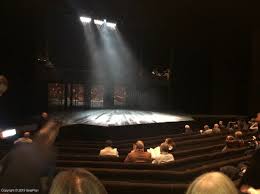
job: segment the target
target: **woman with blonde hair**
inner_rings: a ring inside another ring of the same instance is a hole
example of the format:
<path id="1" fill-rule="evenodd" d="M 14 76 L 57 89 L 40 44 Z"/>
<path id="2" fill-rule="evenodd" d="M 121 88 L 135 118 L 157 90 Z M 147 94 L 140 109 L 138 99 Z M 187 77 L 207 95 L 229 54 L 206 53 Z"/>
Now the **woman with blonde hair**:
<path id="1" fill-rule="evenodd" d="M 186 193 L 187 194 L 238 194 L 238 191 L 235 186 L 233 182 L 225 175 L 219 172 L 210 172 L 212 173 L 207 173 L 200 176 L 193 181 L 189 187 Z"/>
<path id="2" fill-rule="evenodd" d="M 51 186 L 49 194 L 107 194 L 107 192 L 101 182 L 91 173 L 83 169 L 79 168 L 77 169 L 72 169 L 67 171 L 63 171 L 58 174 L 54 179 Z"/>

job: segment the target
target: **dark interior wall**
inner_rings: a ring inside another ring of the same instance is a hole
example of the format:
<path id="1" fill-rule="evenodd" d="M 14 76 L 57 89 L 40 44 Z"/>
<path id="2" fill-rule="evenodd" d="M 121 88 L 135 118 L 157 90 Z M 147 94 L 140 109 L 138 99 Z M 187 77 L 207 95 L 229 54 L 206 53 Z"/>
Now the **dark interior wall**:
<path id="1" fill-rule="evenodd" d="M 202 0 L 195 3 L 189 0 L 176 3 L 176 22 L 175 29 L 176 33 L 175 40 L 175 61 L 173 69 L 175 74 L 174 87 L 175 103 L 175 107 L 186 112 L 213 114 L 247 114 L 248 100 L 248 78 L 250 74 L 251 54 L 251 31 L 250 20 L 247 14 L 248 10 L 247 5 L 242 6 L 238 1 L 235 6 L 229 1 L 215 1 L 207 2 Z"/>
<path id="2" fill-rule="evenodd" d="M 256 26 L 255 30 L 252 33 L 252 58 L 252 63 L 250 69 L 249 83 L 248 92 L 248 112 L 255 113 L 255 112 L 259 112 L 260 108 L 260 76 L 259 78 L 260 72 L 260 26 Z"/>
<path id="3" fill-rule="evenodd" d="M 35 82 L 34 75 L 35 63 L 37 56 L 38 49 L 42 44 L 42 28 L 43 22 L 42 17 L 43 5 L 41 2 L 28 0 L 29 1 L 15 1 L 11 0 L 1 2 L 1 25 L 0 40 L 1 44 L 0 49 L 0 74 L 4 74 L 7 78 L 9 82 L 9 89 L 0 99 L 0 121 L 3 117 L 6 121 L 15 118 L 21 118 L 37 110 L 37 104 L 41 104 L 40 101 L 36 100 L 34 95 L 35 87 L 39 87 Z"/>
<path id="4" fill-rule="evenodd" d="M 249 67 L 251 62 L 250 53 L 250 47 L 251 43 L 249 39 L 250 35 L 247 31 L 247 29 L 242 29 L 247 32 L 244 32 L 238 28 L 233 29 L 227 28 L 221 28 L 221 30 L 216 30 L 213 34 L 215 38 L 213 42 L 211 42 L 210 53 L 211 53 L 210 60 L 211 67 L 210 78 L 211 83 L 210 90 L 210 96 L 211 112 L 214 113 L 222 112 L 224 114 L 247 114 L 247 92 L 249 71 Z"/>
<path id="5" fill-rule="evenodd" d="M 208 93 L 210 86 L 208 81 L 209 77 L 208 54 L 206 48 L 195 48 L 189 47 L 191 48 L 178 48 L 176 49 L 174 69 L 174 83 L 173 87 L 175 99 L 174 108 L 180 111 L 192 113 L 205 113 L 209 111 L 209 105 L 208 103 L 209 93 Z"/>

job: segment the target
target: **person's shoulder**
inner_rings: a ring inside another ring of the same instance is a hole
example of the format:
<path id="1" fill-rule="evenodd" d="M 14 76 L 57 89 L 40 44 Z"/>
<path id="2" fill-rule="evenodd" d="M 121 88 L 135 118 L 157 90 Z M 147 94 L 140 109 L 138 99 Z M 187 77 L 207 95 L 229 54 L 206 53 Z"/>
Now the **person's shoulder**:
<path id="1" fill-rule="evenodd" d="M 143 152 L 145 153 L 147 157 L 151 157 L 151 153 L 147 152 Z"/>

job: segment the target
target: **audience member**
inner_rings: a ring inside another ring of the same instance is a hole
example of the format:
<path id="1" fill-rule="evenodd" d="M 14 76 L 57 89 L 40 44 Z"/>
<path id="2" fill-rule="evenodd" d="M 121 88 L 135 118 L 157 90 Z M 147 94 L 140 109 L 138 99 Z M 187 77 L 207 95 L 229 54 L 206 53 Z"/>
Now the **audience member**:
<path id="1" fill-rule="evenodd" d="M 258 131 L 258 124 L 259 126 L 258 121 L 257 123 L 254 119 L 254 122 L 252 122 L 249 128 L 249 131 L 253 133 L 257 133 Z"/>
<path id="2" fill-rule="evenodd" d="M 14 147 L 0 162 L 0 177 L 2 174 L 2 179 L 0 183 L 0 188 L 12 189 L 13 188 L 19 188 L 36 189 L 35 193 L 41 191 L 46 191 L 48 180 L 54 172 L 55 166 L 55 155 L 53 151 L 52 146 L 56 138 L 57 134 L 59 130 L 59 126 L 55 123 L 50 123 L 45 126 L 50 127 L 49 129 L 45 128 L 42 133 L 40 130 L 31 144 L 20 144 Z"/>
<path id="3" fill-rule="evenodd" d="M 221 172 L 230 178 L 230 179 L 234 181 L 239 179 L 240 177 L 239 172 L 240 174 L 240 172 L 239 168 L 238 168 L 234 166 L 228 165 L 229 166 L 224 166 L 220 168 L 220 172 Z"/>
<path id="4" fill-rule="evenodd" d="M 42 112 L 41 115 L 38 125 L 38 128 L 36 129 L 41 129 L 47 124 L 49 120 L 49 116 L 47 112 Z"/>
<path id="5" fill-rule="evenodd" d="M 245 191 L 247 194 L 260 194 L 260 189 L 257 190 L 251 187 L 249 188 Z"/>
<path id="6" fill-rule="evenodd" d="M 237 122 L 229 121 L 227 127 L 227 128 L 229 132 L 229 133 L 233 133 L 234 132 L 239 129 L 238 128 Z"/>
<path id="7" fill-rule="evenodd" d="M 226 137 L 226 142 L 225 140 L 226 145 L 222 150 L 222 152 L 233 150 L 235 148 L 236 148 L 235 138 L 233 136 L 229 135 Z"/>
<path id="8" fill-rule="evenodd" d="M 175 160 L 174 159 L 174 158 L 172 154 L 171 153 L 167 153 L 169 152 L 169 148 L 168 144 L 164 143 L 163 142 L 160 146 L 160 155 L 154 159 L 152 163 L 157 164 L 167 163 Z"/>
<path id="9" fill-rule="evenodd" d="M 243 138 L 243 133 L 240 131 L 236 131 L 235 134 L 235 140 L 237 143 L 239 147 L 243 147 L 245 144 Z"/>
<path id="10" fill-rule="evenodd" d="M 221 129 L 220 129 L 218 124 L 214 124 L 214 126 L 212 130 L 213 134 L 220 134 L 221 133 Z"/>
<path id="11" fill-rule="evenodd" d="M 140 140 L 136 142 L 136 149 L 128 154 L 125 160 L 125 162 L 134 163 L 148 163 L 152 162 L 151 154 L 147 152 L 144 151 L 144 143 Z"/>
<path id="12" fill-rule="evenodd" d="M 257 113 L 257 115 L 255 121 L 259 123 L 260 123 L 260 113 Z"/>
<path id="13" fill-rule="evenodd" d="M 106 142 L 106 146 L 105 148 L 101 150 L 99 155 L 102 156 L 112 156 L 119 157 L 119 155 L 117 149 L 118 148 L 113 148 L 112 146 L 113 144 L 111 140 L 107 140 Z"/>
<path id="14" fill-rule="evenodd" d="M 89 172 L 84 169 L 71 169 L 71 170 L 60 172 L 54 179 L 50 189 L 49 194 L 107 194 L 107 192 L 105 188 L 101 182 L 93 174 Z"/>
<path id="15" fill-rule="evenodd" d="M 192 134 L 193 132 L 193 131 L 189 125 L 185 125 L 185 134 Z"/>
<path id="16" fill-rule="evenodd" d="M 200 130 L 200 133 L 203 135 L 208 135 L 213 134 L 213 131 L 214 130 L 210 129 L 208 125 L 204 125 L 204 130 Z"/>
<path id="17" fill-rule="evenodd" d="M 239 130 L 243 131 L 244 132 L 248 131 L 249 127 L 247 122 L 243 119 L 239 119 L 241 120 L 238 120 L 238 126 Z"/>
<path id="18" fill-rule="evenodd" d="M 176 145 L 172 138 L 166 138 L 164 144 L 165 142 L 168 146 L 169 150 L 169 152 L 175 151 L 174 150 L 176 147 Z"/>
<path id="19" fill-rule="evenodd" d="M 241 189 L 249 186 L 255 188 L 260 188 L 260 169 L 260 149 L 256 150 L 250 162 L 250 164 L 245 173 L 242 179 L 240 184 L 242 185 Z"/>
<path id="20" fill-rule="evenodd" d="M 23 143 L 32 143 L 32 139 L 30 137 L 30 132 L 25 132 L 24 135 L 25 136 L 18 139 L 15 141 L 14 140 L 14 144 Z"/>
<path id="21" fill-rule="evenodd" d="M 147 149 L 147 152 L 151 153 L 152 159 L 154 159 L 160 157 L 161 151 L 161 150 L 160 146 L 158 146 L 154 148 Z M 168 152 L 172 153 L 174 150 L 176 146 L 176 145 L 172 138 L 166 138 L 164 142 L 162 143 L 165 143 L 168 147 Z"/>
<path id="22" fill-rule="evenodd" d="M 223 121 L 220 120 L 219 123 L 219 127 L 221 130 L 225 130 L 226 127 L 225 126 L 223 122 Z"/>
<path id="23" fill-rule="evenodd" d="M 238 194 L 238 192 L 233 182 L 225 175 L 221 173 L 217 172 L 210 172 L 212 173 L 207 173 L 202 175 L 195 179 L 189 187 L 186 193 L 187 194 Z"/>

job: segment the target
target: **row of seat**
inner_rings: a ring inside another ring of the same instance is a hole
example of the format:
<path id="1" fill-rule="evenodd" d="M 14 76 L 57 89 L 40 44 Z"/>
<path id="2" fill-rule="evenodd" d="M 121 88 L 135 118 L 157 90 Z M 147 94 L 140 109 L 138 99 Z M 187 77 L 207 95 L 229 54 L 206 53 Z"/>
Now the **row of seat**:
<path id="1" fill-rule="evenodd" d="M 160 170 L 165 169 L 167 170 L 172 169 L 176 169 L 181 168 L 181 170 L 185 169 L 194 168 L 197 166 L 210 162 L 211 160 L 220 161 L 227 159 L 231 157 L 240 157 L 244 155 L 244 152 L 248 149 L 246 148 L 241 148 L 233 151 L 223 152 L 207 153 L 206 151 L 205 153 L 200 155 L 187 157 L 188 158 L 181 159 L 171 162 L 164 164 L 159 165 L 149 164 L 144 164 L 126 163 L 111 161 L 94 161 L 78 160 L 74 160 L 70 159 L 64 160 L 58 159 L 57 162 L 57 166 L 68 167 L 82 167 L 97 168 L 101 168 L 128 169 L 147 169 Z"/>
<path id="2" fill-rule="evenodd" d="M 149 193 L 172 194 L 183 194 L 192 180 L 199 175 L 210 171 L 219 170 L 220 167 L 228 165 L 236 165 L 241 162 L 249 160 L 252 156 L 245 156 L 222 161 L 216 163 L 204 165 L 203 166 L 181 172 L 175 171 L 163 170 L 165 171 L 151 170 L 143 170 L 111 169 L 105 168 L 107 169 L 85 168 L 95 174 L 103 183 L 110 194 L 126 194 L 135 193 L 139 194 L 144 193 Z M 65 170 L 69 168 L 59 167 L 57 171 Z"/>

